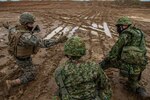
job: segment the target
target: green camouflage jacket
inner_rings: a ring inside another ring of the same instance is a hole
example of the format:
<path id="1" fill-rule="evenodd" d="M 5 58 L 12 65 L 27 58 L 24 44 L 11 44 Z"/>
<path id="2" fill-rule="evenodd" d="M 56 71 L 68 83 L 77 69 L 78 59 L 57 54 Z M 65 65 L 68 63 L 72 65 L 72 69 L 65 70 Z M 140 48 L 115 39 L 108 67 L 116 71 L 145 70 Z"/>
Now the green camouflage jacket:
<path id="1" fill-rule="evenodd" d="M 122 32 L 119 37 L 118 40 L 112 48 L 107 58 L 108 59 L 116 61 L 122 59 L 126 61 L 126 59 L 128 63 L 129 62 L 131 61 L 132 63 L 135 62 L 135 64 L 146 62 L 146 52 L 147 52 L 145 43 L 145 39 L 144 34 L 141 30 L 131 26 L 130 27 Z M 143 59 L 143 62 L 138 62 L 138 60 L 142 61 Z"/>
<path id="2" fill-rule="evenodd" d="M 71 62 L 72 61 L 68 61 L 62 66 L 58 68 L 57 69 L 55 72 L 55 77 L 57 84 L 59 87 L 59 96 L 61 99 L 62 100 L 110 100 L 112 91 L 111 92 L 110 83 L 109 85 L 108 79 L 101 68 L 100 68 L 98 64 L 91 62 L 84 63 L 80 63 L 76 64 Z M 64 90 L 63 88 L 65 88 L 65 92 Z M 64 86 L 60 85 L 63 84 Z M 60 78 L 61 76 L 61 80 Z"/>

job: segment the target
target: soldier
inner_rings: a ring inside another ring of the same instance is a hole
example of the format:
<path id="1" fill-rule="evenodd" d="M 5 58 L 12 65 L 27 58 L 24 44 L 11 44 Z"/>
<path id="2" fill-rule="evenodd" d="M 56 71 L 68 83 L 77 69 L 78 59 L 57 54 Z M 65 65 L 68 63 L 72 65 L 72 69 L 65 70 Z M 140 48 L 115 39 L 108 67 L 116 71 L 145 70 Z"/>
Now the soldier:
<path id="1" fill-rule="evenodd" d="M 112 67 L 119 68 L 120 70 L 120 74 L 129 78 L 128 79 L 127 85 L 129 90 L 135 93 L 140 95 L 143 99 L 149 97 L 144 88 L 139 85 L 139 82 L 141 78 L 141 75 L 147 64 L 146 52 L 147 52 L 145 43 L 145 39 L 144 34 L 141 30 L 137 28 L 132 26 L 132 23 L 128 17 L 123 17 L 119 19 L 118 20 L 116 26 L 117 27 L 117 31 L 119 34 L 119 38 L 118 40 L 112 48 L 108 55 L 100 64 L 103 69 L 108 69 L 106 68 Z"/>
<path id="2" fill-rule="evenodd" d="M 38 32 L 40 31 L 38 26 L 36 24 L 36 26 L 34 25 L 35 19 L 35 17 L 31 14 L 27 12 L 26 12 L 22 14 L 21 15 L 19 21 L 20 21 L 20 25 L 16 25 L 15 27 L 11 28 L 10 28 L 5 24 L 4 23 L 4 27 L 9 29 L 9 33 L 8 38 L 9 39 L 8 48 L 9 53 L 14 57 L 18 66 L 22 69 L 23 73 L 20 77 L 14 80 L 6 80 L 7 90 L 10 90 L 11 87 L 22 84 L 25 84 L 35 79 L 35 74 L 36 72 L 34 67 L 32 63 L 31 55 L 37 53 L 39 47 L 46 48 L 47 48 L 54 45 L 62 42 L 66 40 L 67 38 L 64 36 L 60 38 L 57 40 L 48 39 L 50 40 L 43 40 L 34 35 L 33 33 Z"/>
<path id="3" fill-rule="evenodd" d="M 66 56 L 69 60 L 62 65 L 62 66 L 57 68 L 55 72 L 55 78 L 56 82 L 59 87 L 58 91 L 58 95 L 57 99 L 60 100 L 110 100 L 112 93 L 108 79 L 101 68 L 100 69 L 99 65 L 94 62 L 85 62 L 80 59 L 80 58 L 86 54 L 86 50 L 84 42 L 78 37 L 76 36 L 74 37 L 72 37 L 65 43 L 64 48 L 64 52 Z"/>

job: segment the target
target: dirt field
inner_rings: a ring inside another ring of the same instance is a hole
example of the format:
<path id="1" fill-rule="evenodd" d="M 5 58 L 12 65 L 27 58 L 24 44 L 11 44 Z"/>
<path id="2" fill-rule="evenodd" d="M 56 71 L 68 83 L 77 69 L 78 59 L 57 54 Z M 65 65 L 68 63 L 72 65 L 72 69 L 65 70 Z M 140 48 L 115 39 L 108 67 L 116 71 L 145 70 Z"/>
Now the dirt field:
<path id="1" fill-rule="evenodd" d="M 2 82 L 8 79 L 15 79 L 20 75 L 20 71 L 18 67 L 12 57 L 8 55 L 7 48 L 7 30 L 3 28 L 1 24 L 5 22 L 9 21 L 12 26 L 18 23 L 18 16 L 23 12 L 29 12 L 33 13 L 36 17 L 37 24 L 41 27 L 41 31 L 38 35 L 43 38 L 49 33 L 57 29 L 59 33 L 70 33 L 78 35 L 82 37 L 86 43 L 87 51 L 87 55 L 82 59 L 88 60 L 92 60 L 98 62 L 100 62 L 102 59 L 108 52 L 117 39 L 118 35 L 116 34 L 115 27 L 115 23 L 117 19 L 122 16 L 128 16 L 132 19 L 134 24 L 145 32 L 148 53 L 147 55 L 150 61 L 150 18 L 150 8 L 143 5 L 138 7 L 123 7 L 114 5 L 108 2 L 101 2 L 95 3 L 85 2 L 87 3 L 79 2 L 46 2 L 48 1 L 40 2 L 31 2 L 28 1 L 24 2 L 13 2 L 15 3 L 8 2 L 0 3 L 0 83 L 0 100 L 53 100 L 51 99 L 55 92 L 57 87 L 53 78 L 53 73 L 56 68 L 67 59 L 65 57 L 63 54 L 63 44 L 59 44 L 50 48 L 46 49 L 40 49 L 37 55 L 33 55 L 33 61 L 37 69 L 38 74 L 37 75 L 36 80 L 26 85 L 13 88 L 9 97 L 4 97 L 3 92 L 3 86 Z M 113 96 L 112 100 L 139 100 L 136 96 L 130 93 L 123 88 L 124 80 L 126 80 L 119 76 L 119 71 L 116 69 L 109 69 L 112 73 L 110 79 L 112 84 L 113 92 Z M 145 87 L 150 95 L 150 73 L 149 75 L 150 67 L 149 63 L 142 76 L 141 84 Z M 106 36 L 102 29 L 103 22 L 107 22 L 112 34 L 112 38 Z"/>

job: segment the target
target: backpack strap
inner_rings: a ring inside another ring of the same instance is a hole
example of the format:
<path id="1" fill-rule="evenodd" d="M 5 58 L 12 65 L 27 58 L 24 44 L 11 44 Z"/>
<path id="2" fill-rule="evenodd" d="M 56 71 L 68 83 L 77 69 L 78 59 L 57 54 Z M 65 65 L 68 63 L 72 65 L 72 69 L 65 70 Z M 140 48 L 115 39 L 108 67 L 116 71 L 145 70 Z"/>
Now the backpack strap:
<path id="1" fill-rule="evenodd" d="M 69 94 L 66 88 L 65 87 L 64 83 L 62 79 L 62 76 L 61 75 L 57 75 L 59 76 L 57 77 L 60 84 L 61 92 L 61 94 Z"/>
<path id="2" fill-rule="evenodd" d="M 142 31 L 139 29 L 135 30 L 141 34 L 141 39 L 139 45 L 140 46 L 142 42 L 143 36 L 144 36 Z"/>
<path id="3" fill-rule="evenodd" d="M 64 84 L 62 77 L 62 72 L 63 68 L 58 68 L 56 72 L 57 72 L 56 75 L 57 75 L 57 79 L 59 82 L 60 87 L 58 88 L 60 88 L 59 91 L 60 95 L 69 95 L 69 94 Z M 70 97 L 69 96 L 69 98 L 70 98 Z"/>
<path id="4" fill-rule="evenodd" d="M 132 27 L 132 30 L 136 32 L 141 34 L 141 37 L 139 45 L 140 47 L 143 37 L 143 32 L 139 29 L 135 27 Z M 131 31 L 126 30 L 123 32 L 126 32 L 131 35 L 131 40 L 132 42 L 133 35 Z"/>
<path id="5" fill-rule="evenodd" d="M 99 93 L 97 89 L 96 90 L 96 100 L 101 100 L 98 93 Z"/>

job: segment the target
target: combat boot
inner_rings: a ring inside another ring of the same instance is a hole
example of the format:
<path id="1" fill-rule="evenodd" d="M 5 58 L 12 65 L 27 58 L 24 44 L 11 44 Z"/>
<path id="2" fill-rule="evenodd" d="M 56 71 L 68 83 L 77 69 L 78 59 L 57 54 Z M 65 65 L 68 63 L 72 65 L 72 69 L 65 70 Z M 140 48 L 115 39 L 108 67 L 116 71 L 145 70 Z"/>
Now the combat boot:
<path id="1" fill-rule="evenodd" d="M 150 97 L 144 88 L 140 87 L 139 86 L 136 90 L 136 92 L 140 97 L 142 100 L 150 100 Z"/>
<path id="2" fill-rule="evenodd" d="M 8 92 L 13 86 L 15 86 L 22 84 L 21 83 L 20 79 L 16 79 L 14 80 L 6 80 L 6 84 Z"/>

